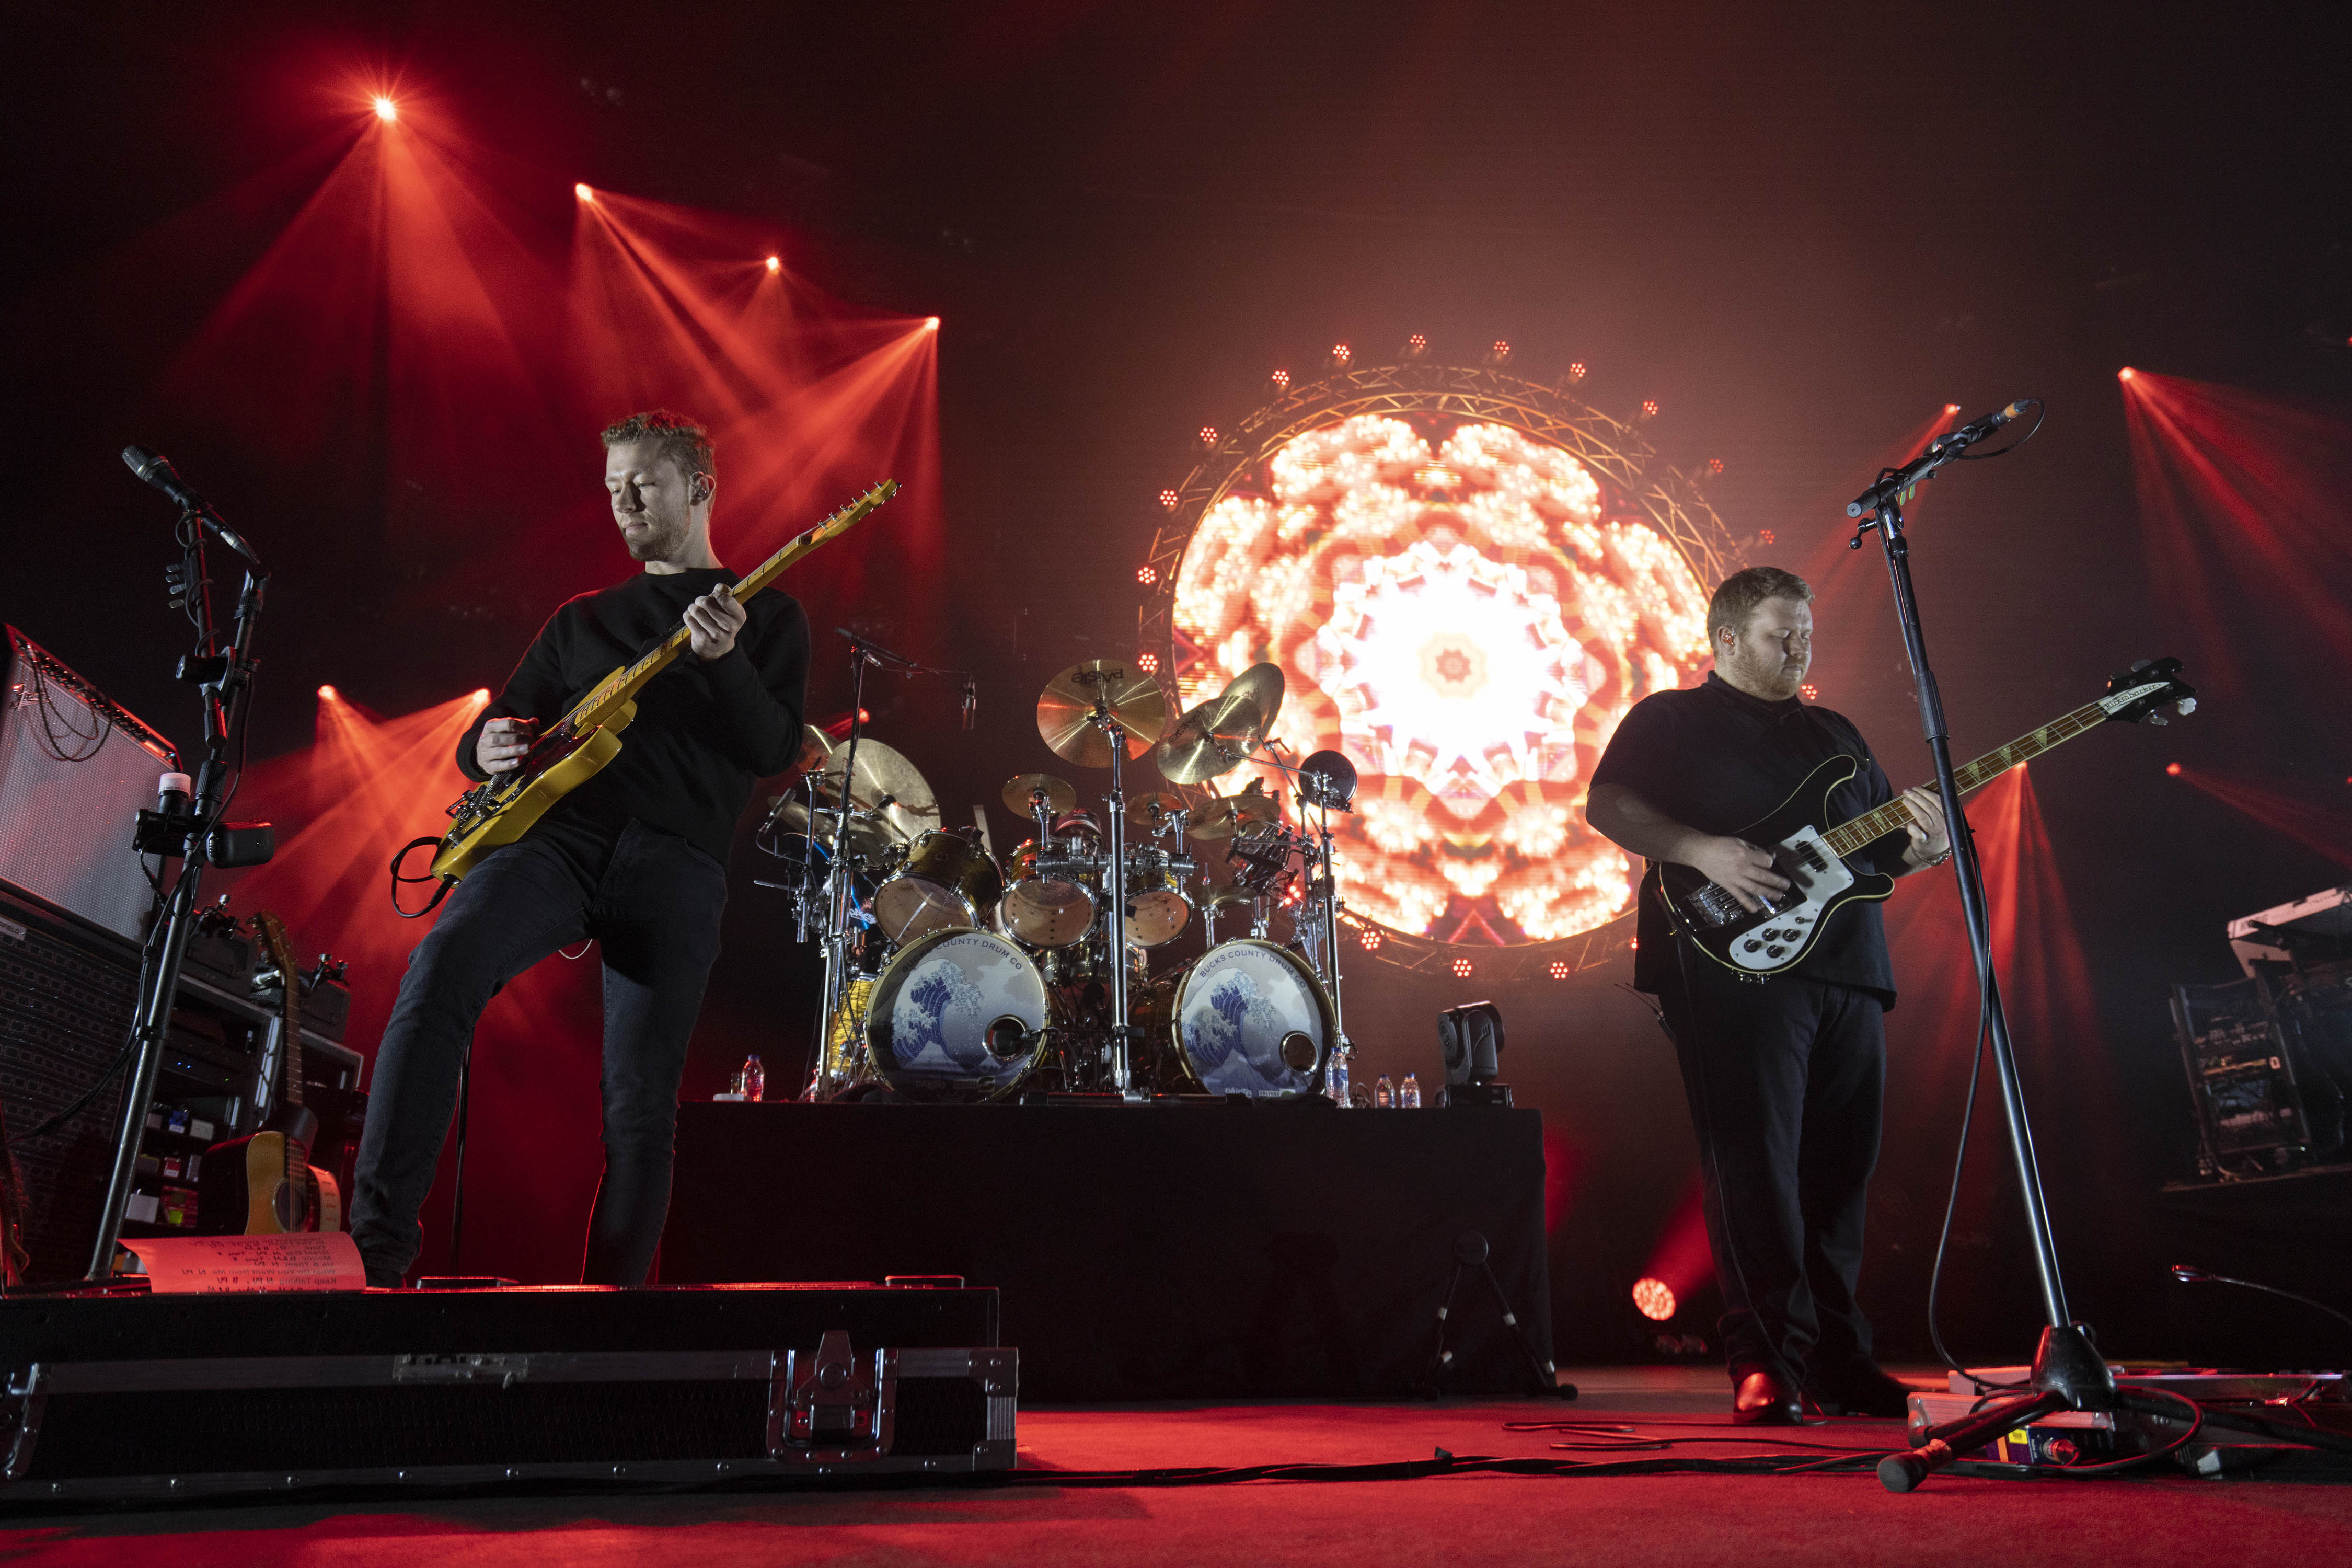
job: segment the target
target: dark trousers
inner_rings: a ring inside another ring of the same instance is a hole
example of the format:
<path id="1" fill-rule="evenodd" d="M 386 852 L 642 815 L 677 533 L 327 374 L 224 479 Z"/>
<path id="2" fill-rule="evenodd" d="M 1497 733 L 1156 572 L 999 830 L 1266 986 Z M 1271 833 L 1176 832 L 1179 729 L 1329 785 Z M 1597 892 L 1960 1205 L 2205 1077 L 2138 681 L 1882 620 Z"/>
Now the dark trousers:
<path id="1" fill-rule="evenodd" d="M 508 981 L 560 949 L 594 937 L 604 956 L 604 1026 L 602 1083 L 604 1170 L 591 1218 L 582 1273 L 583 1283 L 642 1284 L 667 1222 L 677 1095 L 688 1045 L 717 951 L 726 889 L 723 867 L 686 840 L 632 821 L 609 846 L 583 835 L 536 832 L 488 856 L 453 891 L 432 930 L 414 951 L 377 1055 L 352 1194 L 351 1227 L 373 1285 L 396 1285 L 421 1250 L 420 1208 L 431 1187 L 456 1108 L 461 1061 L 481 1012 Z"/>
<path id="2" fill-rule="evenodd" d="M 1794 977 L 1743 982 L 1701 954 L 1685 952 L 1684 984 L 1670 980 L 1659 997 L 1675 1047 L 1699 1147 L 1706 1221 L 1726 1309 L 1719 1329 L 1734 1382 L 1758 1370 L 1771 1371 L 1792 1385 L 1851 1374 L 1871 1364 L 1871 1328 L 1855 1297 L 1863 1250 L 1866 1188 L 1879 1149 L 1885 1058 L 1882 1004 L 1870 991 Z"/>

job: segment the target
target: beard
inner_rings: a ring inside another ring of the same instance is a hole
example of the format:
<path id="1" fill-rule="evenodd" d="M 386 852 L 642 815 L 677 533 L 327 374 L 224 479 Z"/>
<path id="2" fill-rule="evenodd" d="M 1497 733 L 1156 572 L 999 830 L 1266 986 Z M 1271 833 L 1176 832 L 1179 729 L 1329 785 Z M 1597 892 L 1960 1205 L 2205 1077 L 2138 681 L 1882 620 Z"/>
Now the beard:
<path id="1" fill-rule="evenodd" d="M 1808 667 L 1805 662 L 1788 662 L 1777 655 L 1751 655 L 1743 649 L 1734 657 L 1733 667 L 1742 684 L 1769 694 L 1776 700 L 1784 700 L 1799 694 Z"/>
<path id="2" fill-rule="evenodd" d="M 623 534 L 625 544 L 633 560 L 640 562 L 667 559 L 675 552 L 685 538 L 688 526 L 683 519 L 662 519 L 647 511 L 639 519 L 646 526 L 633 533 L 625 529 Z"/>

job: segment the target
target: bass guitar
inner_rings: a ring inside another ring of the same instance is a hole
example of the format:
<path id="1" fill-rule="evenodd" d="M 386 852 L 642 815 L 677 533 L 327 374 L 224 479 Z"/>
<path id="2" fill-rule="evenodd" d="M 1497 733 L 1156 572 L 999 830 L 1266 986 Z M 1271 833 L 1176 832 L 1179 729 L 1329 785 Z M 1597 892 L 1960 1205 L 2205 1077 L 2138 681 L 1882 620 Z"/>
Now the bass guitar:
<path id="1" fill-rule="evenodd" d="M 198 1187 L 198 1231 L 206 1234 L 272 1235 L 341 1229 L 341 1197 L 333 1175 L 308 1163 L 318 1124 L 316 1115 L 303 1105 L 300 1031 L 300 979 L 284 926 L 275 915 L 264 911 L 252 918 L 283 990 L 280 1005 L 283 1093 L 270 1128 L 213 1147 L 205 1155 Z"/>
<path id="2" fill-rule="evenodd" d="M 472 789 L 448 808 L 452 825 L 438 841 L 430 874 L 442 879 L 444 894 L 490 850 L 519 839 L 552 805 L 606 766 L 620 751 L 622 733 L 636 714 L 635 696 L 689 647 L 691 630 L 682 622 L 663 641 L 634 663 L 613 671 L 538 738 L 517 766 Z M 898 481 L 886 479 L 793 541 L 726 592 L 740 604 L 766 588 L 782 573 L 848 530 L 898 492 Z"/>
<path id="3" fill-rule="evenodd" d="M 1847 904 L 1889 897 L 1895 878 L 1847 866 L 1849 858 L 1915 820 L 1909 805 L 1899 797 L 1836 826 L 1825 826 L 1829 797 L 1859 770 L 1857 759 L 1840 755 L 1822 763 L 1779 808 L 1733 836 L 1766 850 L 1790 888 L 1758 912 L 1690 867 L 1670 862 L 1652 862 L 1643 890 L 1661 901 L 1675 931 L 1688 935 L 1702 952 L 1744 976 L 1758 979 L 1792 968 L 1809 954 L 1830 921 Z M 2167 722 L 2155 710 L 2172 703 L 2183 716 L 2194 710 L 2195 689 L 2178 679 L 2179 659 L 2142 660 L 2112 679 L 2107 694 L 1957 770 L 1958 791 L 1964 795 L 2009 770 L 2109 721 Z"/>

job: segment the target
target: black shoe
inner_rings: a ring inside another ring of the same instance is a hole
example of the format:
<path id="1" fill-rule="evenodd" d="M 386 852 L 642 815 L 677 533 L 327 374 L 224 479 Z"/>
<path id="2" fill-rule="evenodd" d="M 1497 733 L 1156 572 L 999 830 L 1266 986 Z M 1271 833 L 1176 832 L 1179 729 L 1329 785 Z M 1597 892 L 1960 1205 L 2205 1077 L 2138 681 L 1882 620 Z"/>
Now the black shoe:
<path id="1" fill-rule="evenodd" d="M 1863 1367 L 1833 1377 L 1818 1378 L 1810 1382 L 1806 1392 L 1827 1414 L 1900 1420 L 1908 1416 L 1908 1395 L 1914 1391 L 1874 1363 L 1865 1363 Z"/>
<path id="2" fill-rule="evenodd" d="M 1806 1415 L 1797 1393 L 1771 1371 L 1760 1370 L 1746 1374 L 1736 1386 L 1732 1418 L 1737 1425 L 1802 1425 Z"/>

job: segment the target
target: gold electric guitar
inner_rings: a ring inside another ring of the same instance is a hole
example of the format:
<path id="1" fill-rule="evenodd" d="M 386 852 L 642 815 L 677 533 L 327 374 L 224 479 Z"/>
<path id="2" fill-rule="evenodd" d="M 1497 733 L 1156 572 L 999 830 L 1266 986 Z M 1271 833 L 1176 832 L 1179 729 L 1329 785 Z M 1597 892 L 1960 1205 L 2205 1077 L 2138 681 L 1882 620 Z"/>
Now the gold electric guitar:
<path id="1" fill-rule="evenodd" d="M 519 839 L 553 804 L 605 767 L 621 750 L 621 734 L 636 714 L 636 694 L 688 647 L 691 631 L 683 622 L 656 647 L 632 664 L 615 670 L 583 696 L 570 711 L 539 736 L 517 767 L 473 788 L 448 809 L 453 823 L 439 841 L 430 872 L 446 887 L 465 876 L 488 851 Z M 785 546 L 727 592 L 740 603 L 747 601 L 822 545 L 842 535 L 898 491 L 897 480 L 884 480 Z"/>

